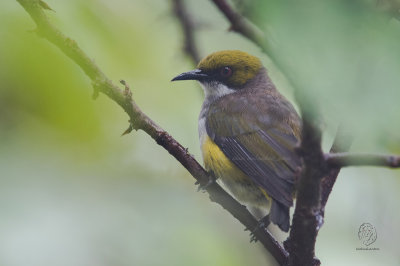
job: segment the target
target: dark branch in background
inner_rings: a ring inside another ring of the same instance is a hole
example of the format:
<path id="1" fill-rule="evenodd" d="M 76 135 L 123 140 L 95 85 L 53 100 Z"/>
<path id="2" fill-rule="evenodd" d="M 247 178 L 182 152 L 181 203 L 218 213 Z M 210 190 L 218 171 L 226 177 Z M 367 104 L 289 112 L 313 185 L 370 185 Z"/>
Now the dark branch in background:
<path id="1" fill-rule="evenodd" d="M 39 0 L 17 0 L 30 15 L 37 25 L 37 33 L 42 37 L 53 43 L 66 55 L 79 65 L 86 74 L 91 80 L 96 93 L 100 92 L 106 95 L 123 108 L 130 118 L 130 126 L 126 132 L 127 133 L 133 130 L 143 130 L 180 162 L 190 173 L 197 181 L 200 185 L 204 186 L 208 184 L 209 180 L 208 174 L 203 168 L 187 151 L 184 147 L 140 110 L 132 97 L 131 91 L 124 81 L 120 82 L 126 86 L 124 90 L 120 89 L 117 85 L 113 84 L 100 69 L 79 47 L 75 41 L 67 37 L 49 22 L 43 10 L 43 2 Z M 243 224 L 248 230 L 253 230 L 258 224 L 258 222 L 245 207 L 238 202 L 222 189 L 218 184 L 214 182 L 206 188 L 211 200 L 219 204 Z M 287 253 L 272 236 L 267 230 L 255 230 L 255 236 L 281 265 L 286 263 Z"/>
<path id="2" fill-rule="evenodd" d="M 190 14 L 189 13 L 183 0 L 172 0 L 173 7 L 173 11 L 176 16 L 180 22 L 182 29 L 184 37 L 184 50 L 187 55 L 191 58 L 192 62 L 196 65 L 201 59 L 199 55 L 198 49 L 196 45 L 194 33 L 195 25 Z"/>

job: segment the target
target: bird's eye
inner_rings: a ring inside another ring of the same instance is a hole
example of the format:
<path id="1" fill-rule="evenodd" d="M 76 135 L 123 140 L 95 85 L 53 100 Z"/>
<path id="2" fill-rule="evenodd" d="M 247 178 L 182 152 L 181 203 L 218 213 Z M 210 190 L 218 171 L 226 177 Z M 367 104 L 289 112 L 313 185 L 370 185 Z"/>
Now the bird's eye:
<path id="1" fill-rule="evenodd" d="M 232 74 L 232 69 L 230 67 L 227 66 L 223 67 L 220 71 L 220 75 L 225 78 L 230 77 Z"/>

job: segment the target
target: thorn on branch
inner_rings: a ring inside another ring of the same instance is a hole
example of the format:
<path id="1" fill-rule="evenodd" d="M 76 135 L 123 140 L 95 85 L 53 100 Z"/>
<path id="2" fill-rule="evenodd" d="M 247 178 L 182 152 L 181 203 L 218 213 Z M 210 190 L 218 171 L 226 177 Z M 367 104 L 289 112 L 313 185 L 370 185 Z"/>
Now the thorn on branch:
<path id="1" fill-rule="evenodd" d="M 131 122 L 130 121 L 129 127 L 123 132 L 121 136 L 127 135 L 128 134 L 132 132 L 134 128 Z"/>
<path id="2" fill-rule="evenodd" d="M 41 0 L 39 0 L 39 3 L 42 8 L 46 10 L 49 10 L 55 12 L 55 10 L 54 10 L 45 2 Z"/>

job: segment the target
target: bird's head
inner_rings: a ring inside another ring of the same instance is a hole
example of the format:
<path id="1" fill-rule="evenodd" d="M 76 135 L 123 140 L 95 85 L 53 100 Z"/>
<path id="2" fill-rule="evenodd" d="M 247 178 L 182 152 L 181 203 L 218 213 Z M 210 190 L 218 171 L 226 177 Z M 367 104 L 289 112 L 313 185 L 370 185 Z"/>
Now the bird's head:
<path id="1" fill-rule="evenodd" d="M 261 76 L 260 81 L 265 82 L 264 75 L 266 78 L 266 72 L 260 60 L 256 57 L 244 52 L 237 50 L 227 50 L 213 53 L 209 55 L 200 61 L 196 69 L 188 72 L 185 72 L 172 79 L 172 81 L 181 80 L 196 80 L 200 82 L 205 92 L 205 96 L 219 97 L 247 87 L 246 85 L 251 81 Z"/>

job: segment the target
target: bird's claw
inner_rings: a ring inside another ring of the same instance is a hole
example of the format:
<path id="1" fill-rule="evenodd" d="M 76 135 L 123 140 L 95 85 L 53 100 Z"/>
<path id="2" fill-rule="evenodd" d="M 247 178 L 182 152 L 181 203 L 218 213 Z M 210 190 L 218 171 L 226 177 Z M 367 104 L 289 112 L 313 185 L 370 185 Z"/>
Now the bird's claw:
<path id="1" fill-rule="evenodd" d="M 258 240 L 255 234 L 258 230 L 262 229 L 266 229 L 269 226 L 270 222 L 269 215 L 266 215 L 266 216 L 259 220 L 255 228 L 251 231 L 250 236 L 250 243 L 253 242 L 257 242 Z"/>
<path id="2" fill-rule="evenodd" d="M 252 242 L 256 243 L 258 240 L 254 233 L 252 233 L 254 232 L 250 233 L 250 243 L 252 243 Z"/>
<path id="3" fill-rule="evenodd" d="M 200 184 L 201 183 L 197 181 L 195 184 L 196 185 L 198 185 L 197 191 L 199 192 L 200 191 L 204 191 L 202 192 L 206 191 L 207 188 L 216 182 L 216 179 L 214 177 L 210 175 L 209 178 L 208 182 L 205 184 L 204 185 Z"/>

